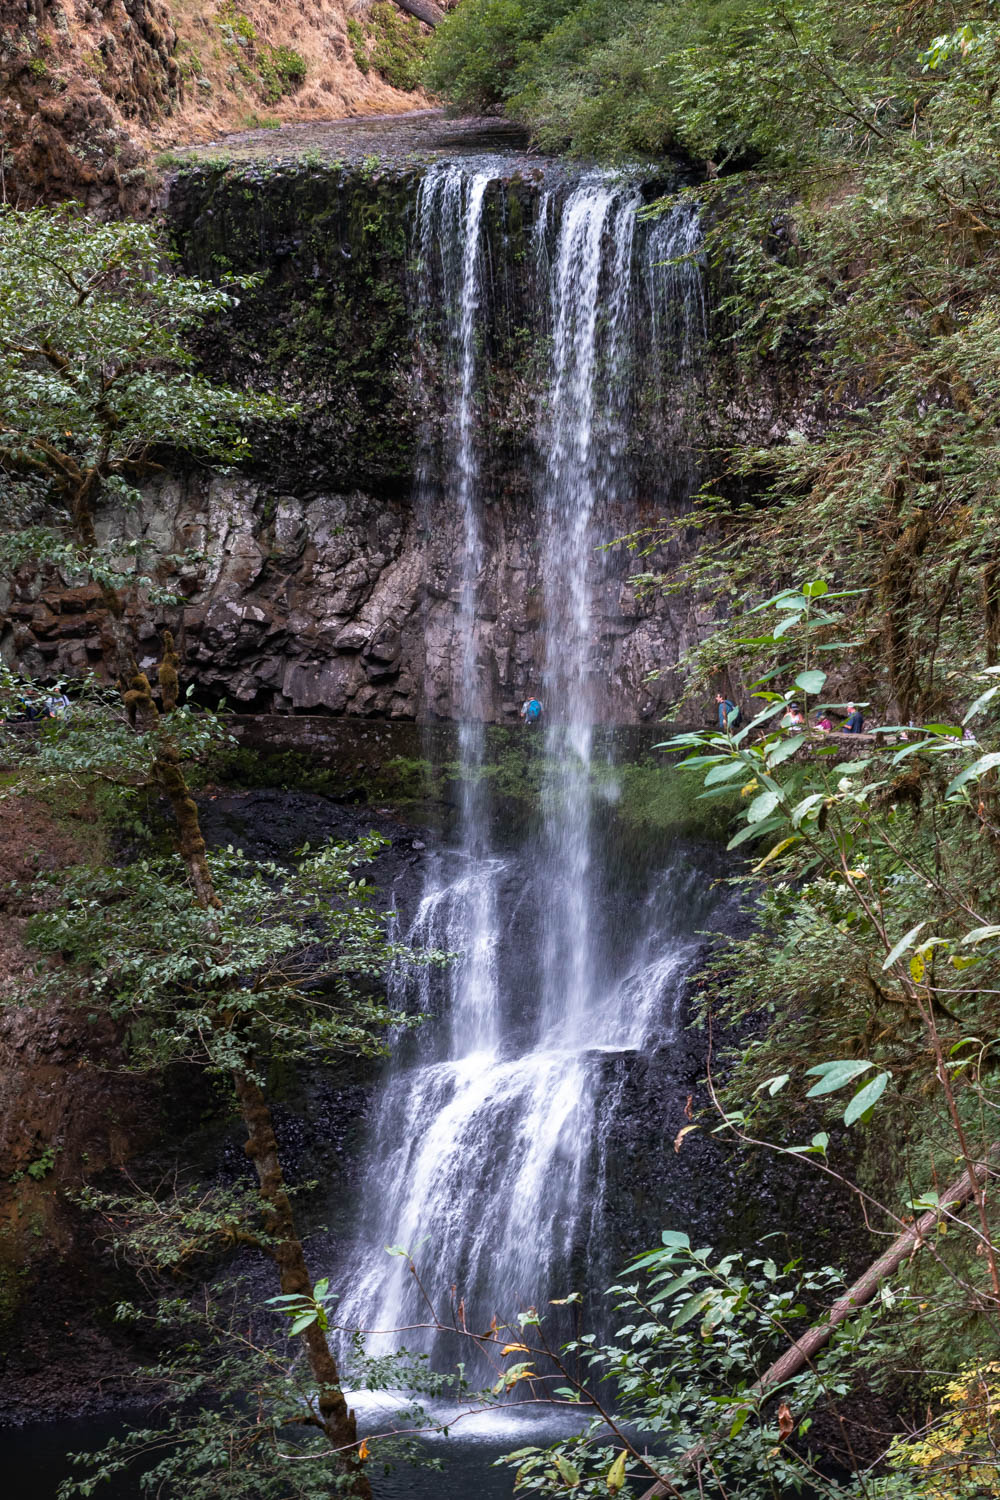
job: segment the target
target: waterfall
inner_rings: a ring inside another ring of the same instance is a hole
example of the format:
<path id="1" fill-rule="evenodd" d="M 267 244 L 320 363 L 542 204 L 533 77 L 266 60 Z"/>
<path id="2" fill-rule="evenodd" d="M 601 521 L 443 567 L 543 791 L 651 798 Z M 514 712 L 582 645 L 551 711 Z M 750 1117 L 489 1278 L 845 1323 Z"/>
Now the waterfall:
<path id="1" fill-rule="evenodd" d="M 682 876 L 670 858 L 653 876 L 639 908 L 601 865 L 593 787 L 593 731 L 606 697 L 593 622 L 606 571 L 600 552 L 629 479 L 626 451 L 637 354 L 637 308 L 673 342 L 679 363 L 693 358 L 698 272 L 683 268 L 658 272 L 651 261 L 688 253 L 696 232 L 686 210 L 648 226 L 638 220 L 639 185 L 593 173 L 540 192 L 533 227 L 538 332 L 548 338 L 549 369 L 537 415 L 536 513 L 543 574 L 542 730 L 526 727 L 543 762 L 541 826 L 526 847 L 512 851 L 495 837 L 484 776 L 484 712 L 477 656 L 477 600 L 486 558 L 477 393 L 483 373 L 481 339 L 486 254 L 484 212 L 492 181 L 489 166 L 430 168 L 419 190 L 415 227 L 421 299 L 443 301 L 443 380 L 449 407 L 442 467 L 445 498 L 458 510 L 465 544 L 453 581 L 458 640 L 454 692 L 465 775 L 455 845 L 434 857 L 407 940 L 461 955 L 442 977 L 429 969 L 399 983 L 399 1003 L 415 1004 L 432 1018 L 396 1051 L 376 1099 L 354 1263 L 344 1281 L 341 1320 L 372 1331 L 369 1348 L 417 1347 L 441 1354 L 419 1291 L 403 1259 L 384 1255 L 386 1244 L 402 1245 L 427 1267 L 426 1283 L 445 1309 L 452 1285 L 482 1323 L 569 1290 L 575 1264 L 601 1265 L 593 1248 L 605 1202 L 606 1140 L 621 1088 L 614 1071 L 623 1056 L 671 1041 L 693 940 L 679 914 Z"/>

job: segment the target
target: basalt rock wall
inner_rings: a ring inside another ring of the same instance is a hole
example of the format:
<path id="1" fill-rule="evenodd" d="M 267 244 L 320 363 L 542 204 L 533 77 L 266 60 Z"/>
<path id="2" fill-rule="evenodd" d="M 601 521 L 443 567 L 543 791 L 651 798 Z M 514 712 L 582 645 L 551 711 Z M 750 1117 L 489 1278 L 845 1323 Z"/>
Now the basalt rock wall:
<path id="1" fill-rule="evenodd" d="M 415 221 L 424 164 L 386 167 L 369 157 L 349 165 L 331 161 L 197 165 L 174 178 L 166 209 L 183 269 L 204 276 L 253 275 L 235 307 L 200 336 L 198 358 L 211 377 L 278 393 L 299 408 L 295 416 L 256 436 L 254 462 L 227 474 L 184 465 L 165 454 L 141 515 L 113 518 L 108 531 L 142 531 L 159 554 L 192 553 L 180 574 L 183 604 L 136 608 L 143 659 L 154 660 L 160 626 L 175 629 L 189 681 L 243 709 L 433 719 L 455 716 L 463 532 L 447 461 L 455 398 L 448 358 L 448 288 L 422 263 Z M 483 501 L 484 564 L 476 603 L 488 717 L 502 722 L 540 682 L 546 565 L 538 540 L 537 477 L 544 460 L 545 373 L 553 333 L 544 282 L 545 218 L 561 191 L 549 168 L 525 159 L 490 181 L 483 210 L 484 295 L 477 316 L 476 458 Z M 683 507 L 697 472 L 701 377 L 690 348 L 679 354 L 677 319 L 656 319 L 655 265 L 637 260 L 627 433 L 614 460 L 628 473 L 593 540 L 595 546 Z M 610 554 L 595 595 L 593 672 L 602 680 L 602 715 L 611 722 L 631 723 L 662 713 L 681 685 L 674 663 L 707 627 L 706 614 L 691 595 L 640 599 L 627 580 L 635 561 L 621 548 Z M 101 664 L 102 622 L 90 590 L 25 576 L 14 580 L 7 653 L 43 679 Z"/>

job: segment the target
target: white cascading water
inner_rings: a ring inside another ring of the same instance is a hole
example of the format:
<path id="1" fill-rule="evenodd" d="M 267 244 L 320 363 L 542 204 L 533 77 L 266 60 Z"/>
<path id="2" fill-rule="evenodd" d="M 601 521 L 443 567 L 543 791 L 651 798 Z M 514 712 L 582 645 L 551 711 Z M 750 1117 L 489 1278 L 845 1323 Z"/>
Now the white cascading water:
<path id="1" fill-rule="evenodd" d="M 445 482 L 462 519 L 466 545 L 457 586 L 456 702 L 461 706 L 460 751 L 466 770 L 456 847 L 434 859 L 407 941 L 462 955 L 443 975 L 428 969 L 405 981 L 430 1019 L 391 1062 L 375 1105 L 356 1254 L 338 1317 L 371 1332 L 370 1351 L 405 1345 L 433 1352 L 437 1338 L 406 1262 L 384 1254 L 386 1244 L 402 1245 L 417 1256 L 434 1299 L 446 1311 L 452 1285 L 481 1325 L 568 1290 L 572 1265 L 601 1230 L 607 1122 L 616 1100 L 608 1069 L 625 1052 L 670 1041 L 692 946 L 690 931 L 677 935 L 678 873 L 669 867 L 650 880 L 644 902 L 616 901 L 613 878 L 595 860 L 591 755 L 603 695 L 592 623 L 605 572 L 597 546 L 614 535 L 607 528 L 623 470 L 638 290 L 645 286 L 646 315 L 669 324 L 679 360 L 691 358 L 700 292 L 696 267 L 673 268 L 658 279 L 649 261 L 687 252 L 694 242 L 693 215 L 684 211 L 645 227 L 637 221 L 638 188 L 594 174 L 540 197 L 535 230 L 536 267 L 549 295 L 538 322 L 551 336 L 551 366 L 539 416 L 538 512 L 545 595 L 543 680 L 534 690 L 544 703 L 543 827 L 531 845 L 512 854 L 495 844 L 483 777 L 484 713 L 477 655 L 477 588 L 484 566 L 480 480 L 476 458 L 477 320 L 485 296 L 483 211 L 491 173 L 449 164 L 427 172 L 418 198 L 416 236 L 422 265 L 435 262 L 446 305 L 447 370 L 452 401 Z"/>

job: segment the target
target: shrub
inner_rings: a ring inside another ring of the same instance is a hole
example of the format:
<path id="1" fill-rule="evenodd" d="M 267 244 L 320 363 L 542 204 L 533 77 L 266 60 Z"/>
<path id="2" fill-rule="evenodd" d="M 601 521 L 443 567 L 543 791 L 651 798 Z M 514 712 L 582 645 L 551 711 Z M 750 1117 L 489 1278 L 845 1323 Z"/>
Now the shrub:
<path id="1" fill-rule="evenodd" d="M 294 92 L 303 84 L 307 74 L 307 65 L 304 58 L 294 49 L 285 45 L 276 47 L 266 46 L 261 50 L 257 61 L 266 98 L 272 103 L 283 97 Z"/>
<path id="2" fill-rule="evenodd" d="M 371 9 L 371 36 L 374 43 L 370 58 L 371 64 L 391 86 L 407 91 L 413 91 L 421 85 L 427 41 L 417 21 L 402 15 L 391 0 L 379 0 Z"/>
<path id="3" fill-rule="evenodd" d="M 367 49 L 367 39 L 365 31 L 360 22 L 354 18 L 349 18 L 346 23 L 346 32 L 353 54 L 356 65 L 363 74 L 368 74 L 371 66 Z"/>

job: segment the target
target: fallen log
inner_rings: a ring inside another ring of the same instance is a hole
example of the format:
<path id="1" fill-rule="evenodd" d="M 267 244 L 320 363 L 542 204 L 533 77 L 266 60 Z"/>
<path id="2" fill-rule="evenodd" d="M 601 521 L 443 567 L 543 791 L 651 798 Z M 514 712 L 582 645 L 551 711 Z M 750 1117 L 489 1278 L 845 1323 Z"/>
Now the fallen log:
<path id="1" fill-rule="evenodd" d="M 431 27 L 436 27 L 444 18 L 444 11 L 432 0 L 395 0 L 398 7 Z"/>
<path id="2" fill-rule="evenodd" d="M 748 1397 L 762 1397 L 799 1372 L 828 1341 L 836 1327 L 869 1301 L 882 1283 L 919 1249 L 946 1211 L 962 1208 L 987 1178 L 991 1164 L 1000 1157 L 1000 1141 L 989 1147 L 985 1160 L 977 1165 L 972 1175 L 965 1173 L 942 1194 L 937 1206 L 929 1210 L 898 1236 L 887 1249 L 830 1308 L 822 1322 L 812 1327 L 785 1351 L 747 1392 Z M 682 1472 L 706 1456 L 711 1438 L 706 1438 L 688 1450 L 676 1461 L 675 1472 Z M 640 1500 L 655 1500 L 677 1492 L 668 1480 L 659 1480 L 642 1493 Z M 736 1407 L 723 1414 L 720 1427 L 735 1416 Z"/>

